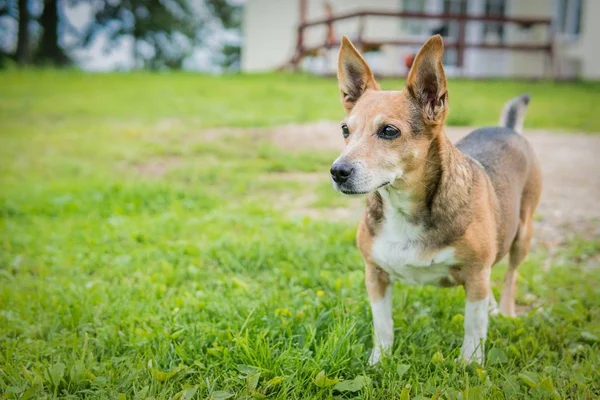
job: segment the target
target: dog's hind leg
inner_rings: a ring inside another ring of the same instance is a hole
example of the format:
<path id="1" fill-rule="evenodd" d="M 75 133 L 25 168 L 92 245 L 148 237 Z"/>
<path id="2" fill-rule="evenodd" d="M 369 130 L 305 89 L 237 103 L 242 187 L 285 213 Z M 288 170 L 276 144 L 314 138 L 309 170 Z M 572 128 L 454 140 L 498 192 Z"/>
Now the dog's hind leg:
<path id="1" fill-rule="evenodd" d="M 517 278 L 518 276 L 517 269 L 528 253 L 530 246 L 531 239 L 533 231 L 533 215 L 525 215 L 526 219 L 521 221 L 519 227 L 516 237 L 511 246 L 509 256 L 509 265 L 504 277 L 504 284 L 500 300 L 500 313 L 506 316 L 512 317 L 516 317 L 515 304 L 515 300 L 517 285 Z"/>
<path id="2" fill-rule="evenodd" d="M 529 252 L 533 231 L 533 222 L 535 210 L 539 200 L 542 188 L 541 183 L 541 170 L 535 161 L 529 174 L 523 195 L 521 201 L 518 231 L 512 243 L 509 253 L 509 266 L 504 278 L 504 284 L 500 300 L 500 313 L 507 316 L 512 317 L 516 317 L 515 300 L 517 285 L 517 269 Z"/>

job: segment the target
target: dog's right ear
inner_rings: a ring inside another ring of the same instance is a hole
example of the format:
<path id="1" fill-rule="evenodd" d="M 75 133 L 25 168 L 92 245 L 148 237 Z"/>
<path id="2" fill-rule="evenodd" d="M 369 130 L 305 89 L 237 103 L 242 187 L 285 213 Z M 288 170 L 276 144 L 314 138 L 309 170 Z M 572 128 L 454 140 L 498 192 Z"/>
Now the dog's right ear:
<path id="1" fill-rule="evenodd" d="M 379 90 L 379 86 L 375 79 L 373 74 L 366 62 L 346 36 L 343 36 L 338 59 L 338 81 L 342 103 L 347 112 L 350 112 L 362 94 L 368 89 Z"/>

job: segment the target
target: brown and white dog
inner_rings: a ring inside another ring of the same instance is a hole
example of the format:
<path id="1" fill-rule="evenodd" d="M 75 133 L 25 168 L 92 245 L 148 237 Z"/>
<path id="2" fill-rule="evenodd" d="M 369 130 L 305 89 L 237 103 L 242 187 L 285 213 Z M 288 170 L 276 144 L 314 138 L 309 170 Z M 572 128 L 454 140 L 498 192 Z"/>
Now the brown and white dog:
<path id="1" fill-rule="evenodd" d="M 372 309 L 374 332 L 374 346 L 369 363 L 377 363 L 383 353 L 390 350 L 393 342 L 392 285 L 395 280 L 416 284 L 432 284 L 442 286 L 463 285 L 466 291 L 465 330 L 461 352 L 462 360 L 483 363 L 489 312 L 496 312 L 496 303 L 490 288 L 490 269 L 509 252 L 509 264 L 500 301 L 500 313 L 515 317 L 516 269 L 529 251 L 534 213 L 541 191 L 541 177 L 539 165 L 530 145 L 520 133 L 529 98 L 522 95 L 508 102 L 501 117 L 501 126 L 477 129 L 454 145 L 444 133 L 444 124 L 448 111 L 448 92 L 442 62 L 443 42 L 440 36 L 432 36 L 417 54 L 403 91 L 381 91 L 368 65 L 348 39 L 343 38 L 338 61 L 338 77 L 342 103 L 347 113 L 341 129 L 347 145 L 330 170 L 335 189 L 347 195 L 368 194 L 366 210 L 358 228 L 357 243 L 366 264 L 366 285 Z"/>

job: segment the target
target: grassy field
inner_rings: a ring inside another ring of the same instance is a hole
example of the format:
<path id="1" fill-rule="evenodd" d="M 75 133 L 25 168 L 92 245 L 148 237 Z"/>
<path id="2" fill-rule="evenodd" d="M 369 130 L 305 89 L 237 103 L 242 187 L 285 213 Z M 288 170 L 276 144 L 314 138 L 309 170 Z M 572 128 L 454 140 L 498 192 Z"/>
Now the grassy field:
<path id="1" fill-rule="evenodd" d="M 29 128 L 34 121 L 40 124 L 63 122 L 73 122 L 84 124 L 119 120 L 153 122 L 168 118 L 186 119 L 205 127 L 223 126 L 227 127 L 268 126 L 293 122 L 302 123 L 324 119 L 339 120 L 342 116 L 335 79 L 299 75 L 280 74 L 260 75 L 201 76 L 189 73 L 163 74 L 137 73 L 129 74 L 88 75 L 71 71 L 50 71 L 5 72 L 0 77 L 0 117 L 4 123 L 20 121 L 14 116 L 20 116 Z M 600 117 L 595 106 L 600 96 L 600 82 L 559 83 L 543 82 L 481 81 L 449 80 L 450 108 L 449 125 L 478 126 L 497 123 L 499 111 L 507 99 L 522 93 L 530 93 L 532 97 L 525 128 L 545 128 L 553 130 L 569 130 L 600 133 Z M 383 89 L 398 90 L 404 85 L 401 80 L 382 81 Z"/>
<path id="2" fill-rule="evenodd" d="M 254 399 L 359 398 L 373 399 L 596 398 L 600 395 L 600 288 L 597 268 L 585 266 L 585 261 L 600 251 L 600 244 L 582 237 L 559 249 L 551 270 L 542 269 L 547 252 L 539 245 L 522 268 L 518 302 L 530 311 L 518 319 L 492 318 L 485 367 L 455 364 L 462 338 L 464 291 L 396 285 L 395 294 L 396 339 L 393 354 L 375 368 L 366 366 L 371 343 L 370 313 L 364 288 L 362 260 L 354 244 L 355 226 L 348 221 L 330 222 L 289 213 L 306 192 L 317 194 L 306 207 L 322 210 L 346 202 L 331 190 L 325 174 L 336 153 L 285 151 L 276 147 L 263 135 L 221 130 L 217 137 L 204 129 L 216 126 L 261 126 L 341 117 L 334 81 L 289 75 L 212 77 L 178 74 L 87 75 L 71 72 L 31 71 L 0 74 L 0 397 L 12 399 L 73 398 L 139 399 Z M 600 84 L 451 82 L 453 122 L 463 124 L 493 124 L 503 100 L 524 90 L 534 95 L 528 126 L 600 132 L 600 123 L 594 109 Z M 494 291 L 498 297 L 503 269 L 494 270 Z"/>

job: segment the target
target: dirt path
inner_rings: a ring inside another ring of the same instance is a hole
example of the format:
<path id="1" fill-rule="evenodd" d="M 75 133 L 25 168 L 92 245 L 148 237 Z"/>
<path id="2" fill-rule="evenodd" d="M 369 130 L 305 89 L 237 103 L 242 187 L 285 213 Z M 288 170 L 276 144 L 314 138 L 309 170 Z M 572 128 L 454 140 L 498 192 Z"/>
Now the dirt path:
<path id="1" fill-rule="evenodd" d="M 567 236 L 578 234 L 588 237 L 600 237 L 600 145 L 600 135 L 591 135 L 549 132 L 540 130 L 527 130 L 525 135 L 534 147 L 541 163 L 544 177 L 544 189 L 538 211 L 537 232 L 536 236 L 541 240 L 549 243 L 560 242 Z M 303 125 L 289 125 L 270 129 L 268 134 L 277 145 L 287 149 L 328 149 L 340 151 L 343 147 L 343 141 L 339 132 L 339 124 L 335 122 L 320 122 L 315 124 Z M 328 215 L 355 218 L 360 215 L 361 202 L 351 202 L 347 213 L 336 210 Z M 452 141 L 456 141 L 470 132 L 471 128 L 447 127 L 446 132 Z"/>

